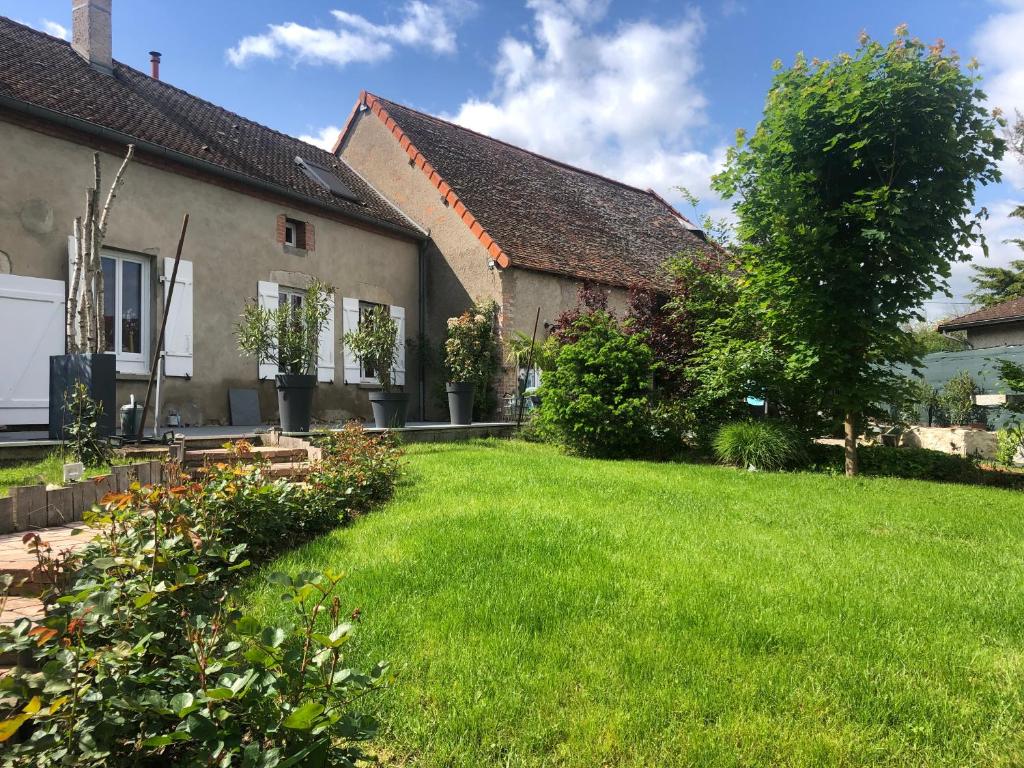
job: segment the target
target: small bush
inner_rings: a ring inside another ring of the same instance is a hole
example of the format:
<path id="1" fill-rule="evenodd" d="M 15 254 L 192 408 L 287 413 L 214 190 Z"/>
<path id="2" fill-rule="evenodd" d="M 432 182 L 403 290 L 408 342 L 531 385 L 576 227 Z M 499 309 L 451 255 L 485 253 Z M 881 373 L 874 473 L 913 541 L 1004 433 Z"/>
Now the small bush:
<path id="1" fill-rule="evenodd" d="M 766 421 L 747 421 L 728 424 L 721 428 L 714 440 L 713 447 L 716 455 L 721 462 L 741 467 L 767 471 L 775 471 L 797 467 L 806 461 L 806 450 L 803 438 L 794 430 L 785 425 Z"/>
<path id="2" fill-rule="evenodd" d="M 324 532 L 344 522 L 356 514 L 364 512 L 390 499 L 401 470 L 402 451 L 391 434 L 369 435 L 357 423 L 350 423 L 341 430 L 317 435 L 316 442 L 322 453 L 321 459 L 313 465 L 306 479 L 307 489 L 303 508 L 297 517 L 303 532 L 314 535 Z"/>
<path id="3" fill-rule="evenodd" d="M 1018 423 L 1013 423 L 998 432 L 997 437 L 998 442 L 997 461 L 1004 466 L 1013 466 L 1017 457 L 1024 449 L 1024 424 Z"/>
<path id="4" fill-rule="evenodd" d="M 103 404 L 90 397 L 88 388 L 81 382 L 76 382 L 64 401 L 67 421 L 64 426 L 65 441 L 64 446 L 66 450 L 74 460 L 82 462 L 86 467 L 98 467 L 109 463 L 112 453 L 112 449 L 108 440 L 100 433 L 100 425 L 103 415 Z"/>
<path id="5" fill-rule="evenodd" d="M 627 335 L 611 315 L 602 310 L 580 316 L 564 333 L 565 341 L 556 344 L 550 369 L 545 371 L 540 393 L 541 403 L 537 417 L 542 429 L 550 429 L 571 452 L 581 455 L 600 457 L 630 457 L 643 455 L 649 446 L 651 413 L 650 392 L 654 365 L 653 354 L 640 335 Z"/>

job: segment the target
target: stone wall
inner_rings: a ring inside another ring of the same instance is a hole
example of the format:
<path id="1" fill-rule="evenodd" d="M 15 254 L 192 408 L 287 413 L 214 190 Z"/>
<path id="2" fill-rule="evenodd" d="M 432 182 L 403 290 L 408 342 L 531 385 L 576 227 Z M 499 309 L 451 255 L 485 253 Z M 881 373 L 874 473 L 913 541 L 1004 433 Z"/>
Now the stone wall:
<path id="1" fill-rule="evenodd" d="M 959 427 L 915 427 L 902 434 L 900 446 L 923 448 L 964 457 L 972 456 L 987 460 L 994 460 L 997 452 L 997 438 L 996 433 L 983 430 Z"/>

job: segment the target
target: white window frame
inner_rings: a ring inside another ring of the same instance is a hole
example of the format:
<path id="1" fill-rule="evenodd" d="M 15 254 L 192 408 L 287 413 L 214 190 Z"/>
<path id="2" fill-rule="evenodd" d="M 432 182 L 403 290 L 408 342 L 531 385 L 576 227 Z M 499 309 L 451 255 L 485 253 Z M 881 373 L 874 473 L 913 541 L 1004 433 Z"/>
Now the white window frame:
<path id="1" fill-rule="evenodd" d="M 298 230 L 296 222 L 286 218 L 284 230 L 284 244 L 291 247 L 297 247 L 297 238 Z"/>
<path id="2" fill-rule="evenodd" d="M 116 357 L 116 373 L 145 375 L 149 372 L 150 356 L 150 341 L 153 304 L 150 273 L 151 265 L 149 259 L 119 252 L 104 250 L 101 258 L 113 260 L 115 264 L 116 286 L 115 294 L 113 351 Z M 140 326 L 140 353 L 130 353 L 121 351 L 122 343 L 122 320 L 123 281 L 122 274 L 124 261 L 141 265 L 140 284 L 140 305 L 141 309 Z"/>
<path id="3" fill-rule="evenodd" d="M 299 304 L 299 309 L 305 302 L 305 298 L 307 294 L 306 290 L 280 285 L 278 287 L 279 306 L 281 306 L 280 301 L 281 297 L 285 297 L 289 298 L 289 307 L 293 306 L 291 300 L 290 302 L 291 297 L 297 297 L 300 299 Z"/>
<path id="4" fill-rule="evenodd" d="M 380 385 L 379 376 L 367 376 L 364 362 L 359 359 L 360 383 L 366 385 Z M 379 306 L 383 306 L 390 311 L 390 306 L 382 303 L 363 300 L 359 299 L 359 317 L 361 322 L 365 311 L 371 310 Z"/>

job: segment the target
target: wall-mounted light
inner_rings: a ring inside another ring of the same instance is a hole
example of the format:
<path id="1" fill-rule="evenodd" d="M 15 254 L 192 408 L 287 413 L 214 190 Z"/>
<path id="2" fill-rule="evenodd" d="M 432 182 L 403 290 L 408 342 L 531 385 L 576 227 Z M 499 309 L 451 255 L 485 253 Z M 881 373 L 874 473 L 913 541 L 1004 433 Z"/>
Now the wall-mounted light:
<path id="1" fill-rule="evenodd" d="M 493 259 L 488 259 L 487 265 L 489 270 L 493 270 L 495 269 L 497 265 L 495 260 Z"/>

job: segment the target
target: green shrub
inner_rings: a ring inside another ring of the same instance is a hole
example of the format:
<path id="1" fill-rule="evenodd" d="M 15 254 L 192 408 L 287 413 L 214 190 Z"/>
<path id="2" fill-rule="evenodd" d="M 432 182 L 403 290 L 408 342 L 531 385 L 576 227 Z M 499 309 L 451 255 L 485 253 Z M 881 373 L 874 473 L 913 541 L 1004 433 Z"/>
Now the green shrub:
<path id="1" fill-rule="evenodd" d="M 984 482 L 975 460 L 927 449 L 907 447 L 891 447 L 879 445 L 861 446 L 859 453 L 860 474 L 946 482 L 969 483 Z M 810 466 L 815 469 L 828 471 L 841 472 L 844 464 L 844 452 L 842 446 L 814 444 L 810 451 Z"/>
<path id="2" fill-rule="evenodd" d="M 944 384 L 937 398 L 938 402 L 950 425 L 956 426 L 971 423 L 979 415 L 974 404 L 974 396 L 978 390 L 977 386 L 967 371 L 961 371 Z"/>
<path id="3" fill-rule="evenodd" d="M 344 521 L 350 514 L 368 510 L 390 497 L 399 471 L 399 452 L 390 439 L 371 437 L 356 425 L 322 439 L 323 453 L 306 487 L 268 479 L 244 443 L 235 445 L 236 458 L 256 465 L 213 464 L 171 487 L 133 485 L 129 492 L 109 496 L 86 517 L 100 535 L 77 555 L 54 555 L 38 535 L 30 535 L 30 548 L 58 586 L 48 598 L 47 616 L 35 626 L 24 620 L 0 630 L 0 654 L 18 654 L 20 665 L 0 681 L 0 742 L 7 742 L 2 765 L 150 766 L 161 765 L 204 766 L 353 765 L 361 754 L 359 744 L 375 734 L 375 721 L 353 709 L 352 702 L 381 684 L 385 667 L 379 664 L 368 675 L 346 667 L 342 650 L 352 633 L 337 592 L 338 574 L 271 575 L 293 612 L 292 623 L 263 627 L 233 592 L 252 555 L 260 559 Z"/>
<path id="4" fill-rule="evenodd" d="M 775 471 L 797 467 L 806 461 L 805 441 L 795 430 L 785 425 L 768 421 L 746 421 L 727 424 L 721 428 L 714 439 L 713 447 L 718 460 L 736 466 L 766 471 Z"/>
<path id="5" fill-rule="evenodd" d="M 321 459 L 314 463 L 306 479 L 307 488 L 303 508 L 298 517 L 302 530 L 310 534 L 318 534 L 337 526 L 356 514 L 368 511 L 390 498 L 401 471 L 401 450 L 392 434 L 369 435 L 357 423 L 349 423 L 342 430 L 317 435 L 316 442 L 322 453 Z"/>
<path id="6" fill-rule="evenodd" d="M 1014 422 L 998 432 L 997 437 L 998 442 L 997 461 L 1001 464 L 1007 466 L 1013 466 L 1018 455 L 1024 448 L 1024 424 Z"/>
<path id="7" fill-rule="evenodd" d="M 103 404 L 91 398 L 88 389 L 84 383 L 77 381 L 65 399 L 65 411 L 67 421 L 64 426 L 65 441 L 64 448 L 73 459 L 82 463 L 87 467 L 98 467 L 109 463 L 112 455 L 112 449 L 108 440 L 100 433 L 100 424 L 103 414 Z"/>
<path id="8" fill-rule="evenodd" d="M 576 318 L 565 337 L 569 340 L 557 346 L 552 353 L 551 367 L 545 371 L 540 393 L 541 403 L 537 417 L 543 429 L 548 428 L 572 452 L 580 455 L 602 457 L 625 457 L 642 455 L 649 446 L 650 428 L 650 391 L 654 364 L 652 352 L 640 335 L 627 335 L 612 316 L 603 311 L 596 311 Z"/>

